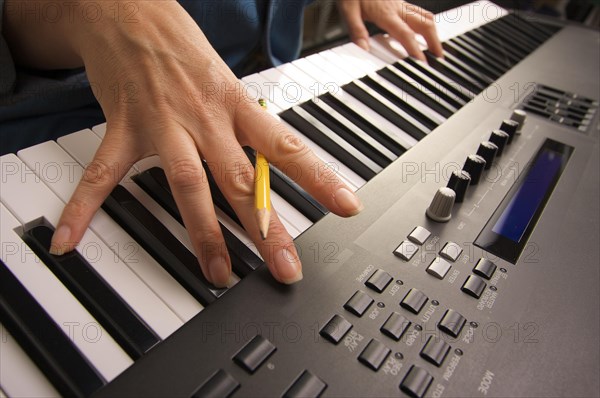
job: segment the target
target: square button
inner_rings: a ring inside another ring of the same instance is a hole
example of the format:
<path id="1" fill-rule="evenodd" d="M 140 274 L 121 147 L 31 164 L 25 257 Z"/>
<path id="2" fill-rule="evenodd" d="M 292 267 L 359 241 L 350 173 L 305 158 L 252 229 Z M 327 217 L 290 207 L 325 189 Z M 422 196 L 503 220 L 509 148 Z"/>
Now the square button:
<path id="1" fill-rule="evenodd" d="M 322 336 L 334 344 L 338 344 L 339 342 L 353 326 L 351 323 L 341 316 L 335 314 L 328 322 L 320 331 L 320 335 Z"/>
<path id="2" fill-rule="evenodd" d="M 411 259 L 418 250 L 419 248 L 416 244 L 409 241 L 403 241 L 394 252 L 395 255 L 401 258 L 406 261 L 410 261 Z"/>
<path id="3" fill-rule="evenodd" d="M 420 245 L 423 245 L 427 239 L 428 239 L 431 234 L 428 230 L 420 226 L 418 226 L 413 229 L 413 231 L 408 235 L 408 239 L 413 242 Z"/>
<path id="4" fill-rule="evenodd" d="M 447 242 L 440 252 L 440 256 L 450 261 L 455 262 L 458 258 L 462 252 L 463 250 L 459 245 L 453 242 Z"/>
<path id="5" fill-rule="evenodd" d="M 364 314 L 369 307 L 375 300 L 367 294 L 361 291 L 357 291 L 346 303 L 344 306 L 345 309 L 356 315 L 360 317 Z"/>
<path id="6" fill-rule="evenodd" d="M 388 273 L 378 268 L 365 283 L 366 286 L 375 291 L 379 293 L 383 292 L 384 290 L 393 279 Z"/>
<path id="7" fill-rule="evenodd" d="M 233 358 L 236 363 L 251 373 L 254 373 L 257 368 L 276 350 L 276 347 L 267 339 L 259 335 L 257 335 L 238 352 Z"/>
<path id="8" fill-rule="evenodd" d="M 436 257 L 428 267 L 426 270 L 427 273 L 439 279 L 443 279 L 451 268 L 451 264 L 445 260 L 440 257 Z"/>

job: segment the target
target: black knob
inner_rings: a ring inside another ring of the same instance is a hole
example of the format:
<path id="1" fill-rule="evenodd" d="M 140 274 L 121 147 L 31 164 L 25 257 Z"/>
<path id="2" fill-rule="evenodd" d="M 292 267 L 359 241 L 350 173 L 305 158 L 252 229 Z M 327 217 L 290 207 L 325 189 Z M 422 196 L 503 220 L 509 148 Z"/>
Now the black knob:
<path id="1" fill-rule="evenodd" d="M 515 136 L 516 135 L 519 124 L 517 121 L 506 119 L 507 120 L 503 120 L 501 126 L 500 125 L 500 130 L 505 132 L 509 135 L 508 144 L 510 144 Z"/>
<path id="2" fill-rule="evenodd" d="M 470 184 L 474 185 L 478 184 L 486 164 L 486 162 L 484 158 L 478 155 L 469 155 L 466 160 L 462 170 L 466 171 L 471 176 L 471 180 Z"/>
<path id="3" fill-rule="evenodd" d="M 498 149 L 497 145 L 489 141 L 481 142 L 478 149 L 477 154 L 484 158 L 486 162 L 485 169 L 490 169 L 493 161 L 496 156 Z"/>
<path id="4" fill-rule="evenodd" d="M 501 130 L 493 130 L 490 136 L 489 141 L 495 144 L 498 148 L 498 150 L 496 156 L 501 156 L 504 149 L 509 139 L 509 135 L 505 132 Z"/>
<path id="5" fill-rule="evenodd" d="M 469 173 L 463 170 L 458 171 L 453 171 L 450 177 L 447 187 L 455 191 L 456 196 L 454 202 L 459 203 L 463 202 L 466 192 L 471 180 L 471 177 Z"/>

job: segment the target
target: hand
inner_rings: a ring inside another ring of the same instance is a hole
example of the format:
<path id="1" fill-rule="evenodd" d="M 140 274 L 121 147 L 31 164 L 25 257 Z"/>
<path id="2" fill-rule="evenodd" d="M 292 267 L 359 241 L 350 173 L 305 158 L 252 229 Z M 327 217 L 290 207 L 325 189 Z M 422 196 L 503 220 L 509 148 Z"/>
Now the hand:
<path id="1" fill-rule="evenodd" d="M 69 44 L 65 57 L 71 65 L 78 57 L 85 66 L 88 77 L 98 92 L 111 93 L 114 87 L 131 87 L 134 91 L 117 101 L 112 95 L 97 96 L 107 120 L 106 136 L 73 195 L 62 214 L 52 241 L 56 255 L 71 250 L 82 237 L 94 214 L 132 164 L 141 159 L 155 154 L 159 155 L 204 275 L 216 286 L 227 286 L 231 275 L 231 264 L 214 210 L 209 188 L 201 158 L 207 161 L 220 188 L 234 209 L 276 279 L 284 283 L 292 283 L 302 278 L 301 265 L 293 242 L 274 211 L 270 222 L 268 238 L 262 241 L 254 215 L 254 170 L 242 149 L 243 145 L 251 146 L 264 154 L 272 164 L 283 170 L 302 170 L 292 177 L 316 199 L 336 214 L 348 217 L 359 212 L 362 206 L 356 196 L 302 142 L 262 109 L 255 100 L 249 101 L 240 83 L 210 45 L 197 25 L 176 1 L 142 1 L 135 2 L 138 10 L 135 23 L 115 21 L 111 12 L 104 10 L 106 17 L 93 23 L 82 21 L 68 26 L 62 38 Z M 26 54 L 26 59 L 37 59 Z"/>
<path id="2" fill-rule="evenodd" d="M 416 33 L 421 34 L 425 39 L 431 52 L 438 57 L 443 57 L 442 47 L 436 32 L 433 14 L 421 8 L 401 0 L 338 0 L 338 6 L 347 24 L 352 41 L 365 50 L 369 50 L 369 34 L 363 21 L 369 21 L 374 23 L 379 27 L 383 29 L 402 44 L 407 51 L 409 55 L 422 61 L 426 61 L 425 56 L 421 50 L 415 37 Z"/>

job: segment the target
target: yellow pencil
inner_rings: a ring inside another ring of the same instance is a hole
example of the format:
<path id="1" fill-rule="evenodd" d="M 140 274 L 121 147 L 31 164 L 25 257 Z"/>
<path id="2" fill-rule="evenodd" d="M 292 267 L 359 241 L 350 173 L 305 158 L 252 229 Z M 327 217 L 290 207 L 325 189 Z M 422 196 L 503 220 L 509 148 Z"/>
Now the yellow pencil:
<path id="1" fill-rule="evenodd" d="M 270 185 L 269 164 L 266 158 L 262 154 L 257 151 L 256 154 L 255 177 L 255 212 L 261 236 L 263 240 L 266 239 L 269 227 L 271 207 L 270 196 Z M 259 103 L 263 109 L 266 109 L 266 101 L 263 99 L 259 99 Z"/>

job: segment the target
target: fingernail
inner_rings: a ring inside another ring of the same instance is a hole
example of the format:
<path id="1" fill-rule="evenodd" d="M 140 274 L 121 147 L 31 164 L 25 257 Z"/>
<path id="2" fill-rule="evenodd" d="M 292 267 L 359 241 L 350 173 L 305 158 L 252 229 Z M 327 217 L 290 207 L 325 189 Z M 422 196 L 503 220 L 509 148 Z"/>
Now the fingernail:
<path id="1" fill-rule="evenodd" d="M 334 200 L 341 210 L 348 214 L 350 216 L 356 215 L 361 212 L 364 208 L 364 206 L 356 195 L 345 187 L 342 187 L 337 190 L 334 196 Z"/>
<path id="2" fill-rule="evenodd" d="M 293 251 L 286 248 L 284 248 L 281 253 L 281 255 L 276 256 L 275 262 L 276 261 L 275 265 L 277 269 L 277 273 L 280 281 L 286 284 L 292 284 L 302 280 L 303 276 L 301 268 L 301 264 L 296 253 L 295 248 Z"/>
<path id="3" fill-rule="evenodd" d="M 356 43 L 358 46 L 367 51 L 369 51 L 369 45 L 367 40 L 363 39 L 358 39 Z"/>
<path id="4" fill-rule="evenodd" d="M 71 239 L 71 230 L 69 226 L 65 225 L 60 225 L 55 231 L 51 240 L 51 243 L 49 251 L 50 254 L 60 256 L 64 254 L 68 246 Z"/>
<path id="5" fill-rule="evenodd" d="M 231 273 L 226 259 L 220 256 L 217 256 L 210 259 L 208 266 L 208 270 L 210 275 L 211 281 L 214 286 L 219 288 L 223 288 L 227 287 L 230 281 Z"/>

